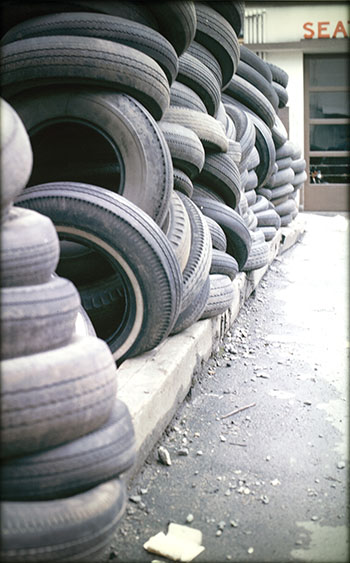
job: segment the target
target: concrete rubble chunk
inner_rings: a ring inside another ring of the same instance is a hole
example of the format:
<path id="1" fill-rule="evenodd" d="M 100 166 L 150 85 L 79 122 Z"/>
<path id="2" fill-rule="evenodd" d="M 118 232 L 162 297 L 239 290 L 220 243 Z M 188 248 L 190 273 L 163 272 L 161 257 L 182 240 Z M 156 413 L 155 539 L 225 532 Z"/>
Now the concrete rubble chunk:
<path id="1" fill-rule="evenodd" d="M 190 562 L 201 553 L 204 551 L 205 547 L 201 545 L 202 541 L 202 531 L 174 523 L 169 523 L 167 534 L 160 532 L 144 543 L 143 547 L 148 551 L 175 561 Z"/>
<path id="2" fill-rule="evenodd" d="M 171 464 L 171 460 L 170 455 L 168 451 L 165 447 L 161 446 L 158 449 L 158 458 L 160 462 L 164 465 L 170 466 Z"/>

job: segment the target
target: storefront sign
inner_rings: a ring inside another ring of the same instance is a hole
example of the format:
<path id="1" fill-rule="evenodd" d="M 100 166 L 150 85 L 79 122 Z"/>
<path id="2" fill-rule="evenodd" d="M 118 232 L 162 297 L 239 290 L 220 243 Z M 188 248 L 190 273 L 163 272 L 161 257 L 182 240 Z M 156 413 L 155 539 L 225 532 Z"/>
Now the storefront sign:
<path id="1" fill-rule="evenodd" d="M 346 31 L 346 27 L 350 24 L 350 19 L 346 23 L 340 20 L 335 25 L 331 25 L 330 21 L 306 22 L 303 24 L 303 28 L 307 33 L 304 34 L 304 39 L 321 38 L 348 38 L 350 34 Z"/>

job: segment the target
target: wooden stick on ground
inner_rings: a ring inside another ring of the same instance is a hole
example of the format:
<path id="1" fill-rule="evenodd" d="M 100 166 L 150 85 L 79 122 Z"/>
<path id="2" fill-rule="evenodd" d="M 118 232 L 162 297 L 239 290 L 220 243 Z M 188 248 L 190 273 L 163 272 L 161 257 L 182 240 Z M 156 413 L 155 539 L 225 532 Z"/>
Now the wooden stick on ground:
<path id="1" fill-rule="evenodd" d="M 222 419 L 232 416 L 242 411 L 252 407 L 256 405 L 256 403 L 255 402 L 250 404 L 239 408 L 227 414 L 220 417 Z"/>

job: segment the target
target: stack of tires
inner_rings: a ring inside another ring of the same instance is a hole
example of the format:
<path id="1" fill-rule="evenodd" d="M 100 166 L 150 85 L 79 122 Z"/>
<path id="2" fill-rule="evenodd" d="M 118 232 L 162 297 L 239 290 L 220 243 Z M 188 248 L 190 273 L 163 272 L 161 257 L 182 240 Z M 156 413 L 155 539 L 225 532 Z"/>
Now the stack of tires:
<path id="1" fill-rule="evenodd" d="M 108 544 L 126 506 L 126 490 L 121 475 L 134 464 L 135 456 L 134 432 L 130 414 L 125 404 L 117 398 L 117 371 L 113 357 L 106 343 L 95 336 L 90 322 L 81 308 L 79 294 L 72 282 L 54 274 L 59 257 L 59 239 L 51 219 L 32 210 L 12 206 L 14 199 L 27 183 L 32 167 L 32 151 L 28 135 L 18 115 L 6 101 L 1 100 L 1 233 L 2 237 L 1 264 L 1 472 L 0 480 L 2 525 L 1 561 L 27 561 L 90 560 L 102 553 Z"/>
<path id="2" fill-rule="evenodd" d="M 282 212 L 284 225 L 295 213 L 294 183 L 286 210 L 275 207 L 285 203 L 276 184 L 286 172 L 278 171 L 276 152 L 288 139 L 277 113 L 287 99 L 279 78 L 269 65 L 238 42 L 244 19 L 244 2 L 98 2 L 94 0 L 74 0 L 45 3 L 37 1 L 30 8 L 15 0 L 11 4 L 2 39 L 3 94 L 21 116 L 30 137 L 34 153 L 34 168 L 24 191 L 15 201 L 16 206 L 33 209 L 51 217 L 60 238 L 60 258 L 56 273 L 73 281 L 98 336 L 107 342 L 117 364 L 159 345 L 168 336 L 183 330 L 199 319 L 225 312 L 233 298 L 233 280 L 239 271 L 258 269 L 269 262 L 269 241 L 281 226 Z"/>

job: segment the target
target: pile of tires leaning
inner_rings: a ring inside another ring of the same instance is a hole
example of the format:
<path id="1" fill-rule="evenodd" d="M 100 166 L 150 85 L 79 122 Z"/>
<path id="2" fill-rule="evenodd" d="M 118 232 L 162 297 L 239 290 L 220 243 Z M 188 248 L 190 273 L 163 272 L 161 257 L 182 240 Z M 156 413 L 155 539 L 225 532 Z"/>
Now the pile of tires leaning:
<path id="1" fill-rule="evenodd" d="M 133 2 L 82 0 L 25 3 L 14 0 L 4 3 L 1 69 L 3 97 L 20 117 L 29 136 L 35 160 L 28 180 L 23 183 L 13 209 L 34 211 L 51 219 L 58 235 L 60 255 L 55 274 L 72 282 L 98 337 L 107 344 L 117 365 L 158 345 L 169 336 L 184 330 L 195 322 L 225 312 L 234 298 L 233 280 L 238 272 L 259 269 L 269 262 L 269 242 L 282 225 L 288 225 L 297 214 L 297 193 L 307 176 L 300 150 L 291 142 L 277 112 L 287 104 L 287 76 L 283 70 L 262 60 L 238 41 L 244 18 L 244 2 Z"/>
<path id="2" fill-rule="evenodd" d="M 2 561 L 44 561 L 93 560 L 105 550 L 125 509 L 127 496 L 122 474 L 134 464 L 136 451 L 133 425 L 128 408 L 117 396 L 117 371 L 114 359 L 106 343 L 97 337 L 89 319 L 81 305 L 78 291 L 71 281 L 54 273 L 58 262 L 60 247 L 55 227 L 49 218 L 33 210 L 13 206 L 13 201 L 27 183 L 32 168 L 32 152 L 28 135 L 18 115 L 6 101 L 1 100 L 1 274 L 1 470 L 0 479 L 2 524 L 0 553 Z"/>
<path id="3" fill-rule="evenodd" d="M 146 3 L 81 0 L 64 2 L 34 3 L 30 9 L 19 3 L 6 23 L 7 29 L 2 38 L 3 95 L 19 114 L 30 136 L 34 154 L 33 171 L 25 189 L 14 205 L 33 209 L 50 217 L 57 229 L 61 248 L 57 273 L 71 280 L 79 290 L 80 297 L 97 333 L 108 344 L 117 363 L 158 346 L 167 336 L 180 332 L 198 320 L 224 312 L 233 300 L 233 280 L 239 271 L 260 268 L 269 261 L 269 241 L 282 224 L 286 224 L 298 213 L 294 197 L 302 182 L 300 174 L 296 185 L 293 164 L 299 171 L 304 164 L 276 113 L 287 101 L 283 70 L 268 64 L 238 42 L 244 16 L 244 2 L 180 2 Z"/>

